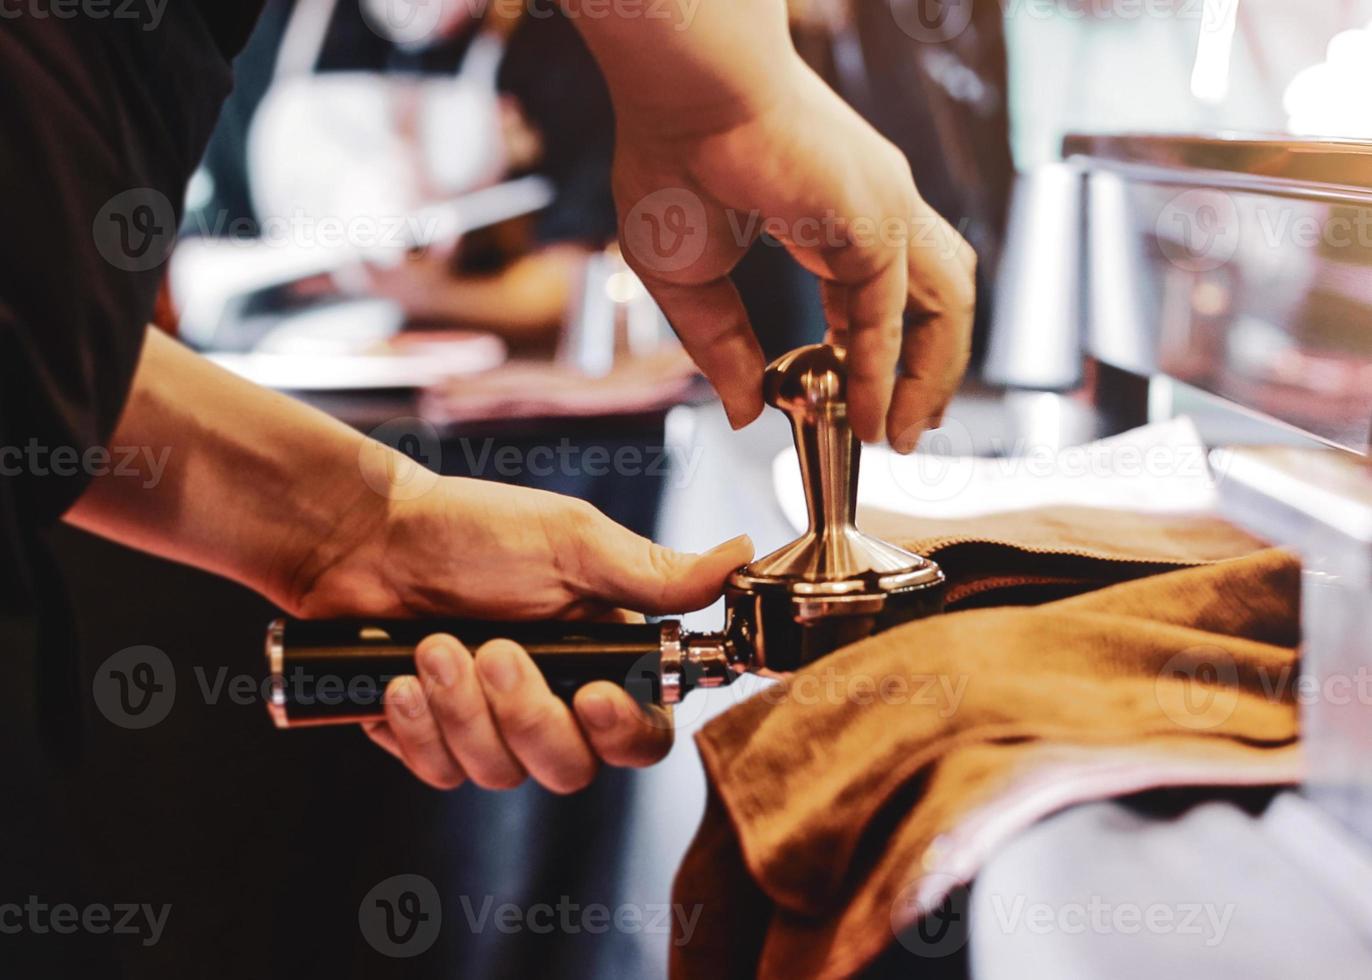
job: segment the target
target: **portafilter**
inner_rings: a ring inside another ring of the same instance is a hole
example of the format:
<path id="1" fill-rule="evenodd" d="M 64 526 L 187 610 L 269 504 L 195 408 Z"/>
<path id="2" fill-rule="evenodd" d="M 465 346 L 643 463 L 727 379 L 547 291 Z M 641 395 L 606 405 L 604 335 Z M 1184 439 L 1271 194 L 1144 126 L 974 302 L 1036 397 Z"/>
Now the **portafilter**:
<path id="1" fill-rule="evenodd" d="M 473 649 L 493 638 L 508 638 L 525 648 L 554 691 L 567 699 L 585 683 L 604 679 L 623 686 L 641 702 L 671 705 L 695 689 L 725 686 L 745 672 L 790 672 L 854 641 L 942 610 L 944 575 L 934 562 L 859 531 L 854 522 L 861 447 L 848 424 L 844 351 L 828 345 L 810 345 L 791 352 L 769 365 L 764 376 L 765 400 L 791 418 L 810 526 L 797 540 L 736 570 L 726 582 L 724 629 L 708 632 L 686 631 L 672 618 L 650 623 L 538 621 L 512 622 L 449 618 L 320 620 L 277 619 L 267 628 L 266 651 L 271 678 L 269 710 L 278 728 L 350 723 L 382 718 L 386 685 L 395 677 L 415 674 L 415 647 L 433 633 L 451 633 Z"/>

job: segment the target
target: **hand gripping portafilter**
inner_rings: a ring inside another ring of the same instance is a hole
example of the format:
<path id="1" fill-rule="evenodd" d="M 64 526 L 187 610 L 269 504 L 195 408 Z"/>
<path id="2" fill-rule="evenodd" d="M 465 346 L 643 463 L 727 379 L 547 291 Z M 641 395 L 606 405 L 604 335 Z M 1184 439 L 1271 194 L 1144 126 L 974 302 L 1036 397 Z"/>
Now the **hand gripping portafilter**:
<path id="1" fill-rule="evenodd" d="M 355 722 L 381 717 L 385 687 L 392 678 L 415 673 L 414 650 L 421 638 L 437 632 L 452 633 L 473 650 L 491 638 L 506 637 L 524 646 L 555 692 L 567 698 L 590 680 L 608 680 L 624 686 L 640 700 L 673 705 L 693 689 L 726 685 L 744 671 L 793 671 L 853 641 L 941 610 L 943 575 L 935 563 L 858 531 L 854 519 L 860 448 L 848 425 L 843 352 L 824 344 L 800 348 L 774 362 L 765 373 L 765 399 L 791 418 L 806 498 L 810 528 L 794 542 L 735 571 L 726 585 L 726 623 L 722 632 L 688 633 L 674 620 L 646 623 L 501 622 L 445 619 L 316 621 L 278 619 L 269 626 L 266 645 L 271 677 L 270 712 L 279 727 Z"/>

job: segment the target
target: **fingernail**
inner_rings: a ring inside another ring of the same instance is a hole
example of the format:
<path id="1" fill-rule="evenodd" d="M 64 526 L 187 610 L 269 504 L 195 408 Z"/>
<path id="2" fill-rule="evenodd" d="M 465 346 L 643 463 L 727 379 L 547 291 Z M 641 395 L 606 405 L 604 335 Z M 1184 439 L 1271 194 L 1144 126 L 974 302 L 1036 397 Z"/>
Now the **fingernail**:
<path id="1" fill-rule="evenodd" d="M 763 407 L 760 401 L 756 404 L 745 405 L 736 403 L 724 405 L 727 420 L 731 428 L 736 431 L 746 427 L 761 414 Z"/>
<path id="2" fill-rule="evenodd" d="M 902 436 L 893 443 L 892 447 L 895 452 L 902 455 L 908 454 L 914 449 L 918 442 L 918 436 L 911 438 L 908 436 Z"/>
<path id="3" fill-rule="evenodd" d="M 422 672 L 433 679 L 440 687 L 449 688 L 455 683 L 456 675 L 455 659 L 452 651 L 446 643 L 438 642 L 430 645 L 421 651 L 417 659 Z"/>
<path id="4" fill-rule="evenodd" d="M 740 543 L 746 543 L 750 552 L 755 550 L 750 538 L 748 534 L 741 534 L 718 545 L 708 550 L 705 554 L 706 556 L 722 553 L 736 549 Z"/>
<path id="5" fill-rule="evenodd" d="M 578 703 L 578 712 L 589 727 L 601 731 L 610 729 L 616 724 L 618 713 L 616 705 L 605 693 L 589 693 L 582 697 Z"/>
<path id="6" fill-rule="evenodd" d="M 495 652 L 488 651 L 486 655 L 477 658 L 477 664 L 483 679 L 487 683 L 499 693 L 509 693 L 517 685 L 520 675 L 520 668 L 511 652 L 502 650 Z"/>
<path id="7" fill-rule="evenodd" d="M 395 685 L 392 696 L 392 700 L 404 715 L 412 719 L 417 719 L 423 713 L 424 707 L 423 694 L 417 682 L 410 678 L 405 678 Z"/>

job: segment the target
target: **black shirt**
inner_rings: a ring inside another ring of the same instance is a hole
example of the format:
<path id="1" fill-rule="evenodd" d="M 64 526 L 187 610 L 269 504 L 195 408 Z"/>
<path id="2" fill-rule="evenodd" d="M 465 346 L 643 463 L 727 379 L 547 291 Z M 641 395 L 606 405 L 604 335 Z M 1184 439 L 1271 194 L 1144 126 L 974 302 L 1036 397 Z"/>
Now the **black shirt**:
<path id="1" fill-rule="evenodd" d="M 0 203 L 0 612 L 32 611 L 45 589 L 41 553 L 42 532 L 70 508 L 101 463 L 88 452 L 108 441 L 126 398 L 180 214 L 183 189 L 199 159 L 232 81 L 229 60 L 244 42 L 259 5 L 239 0 L 171 0 L 158 13 L 152 5 L 108 5 L 108 16 L 97 19 L 77 9 L 62 17 L 55 7 L 42 16 L 9 12 L 0 27 Z"/>
<path id="2" fill-rule="evenodd" d="M 110 439 L 126 400 L 182 209 L 183 190 L 203 151 L 231 83 L 230 60 L 245 39 L 260 6 L 248 0 L 169 0 L 164 4 L 7 10 L 0 24 L 0 189 L 0 656 L 33 658 L 33 683 L 5 686 L 8 696 L 34 702 L 43 747 L 54 761 L 74 763 L 82 743 L 76 643 L 64 591 L 46 545 L 48 532 L 108 462 L 93 454 Z"/>

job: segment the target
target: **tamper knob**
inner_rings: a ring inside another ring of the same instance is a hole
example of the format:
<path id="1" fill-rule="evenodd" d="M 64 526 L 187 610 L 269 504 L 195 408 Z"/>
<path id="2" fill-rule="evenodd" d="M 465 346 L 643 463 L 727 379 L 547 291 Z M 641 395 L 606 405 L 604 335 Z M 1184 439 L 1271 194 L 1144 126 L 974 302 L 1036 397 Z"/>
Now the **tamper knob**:
<path id="1" fill-rule="evenodd" d="M 764 397 L 767 402 L 792 417 L 816 417 L 835 414 L 846 415 L 846 377 L 845 352 L 830 345 L 809 345 L 795 350 L 774 361 L 766 370 L 764 376 Z"/>

